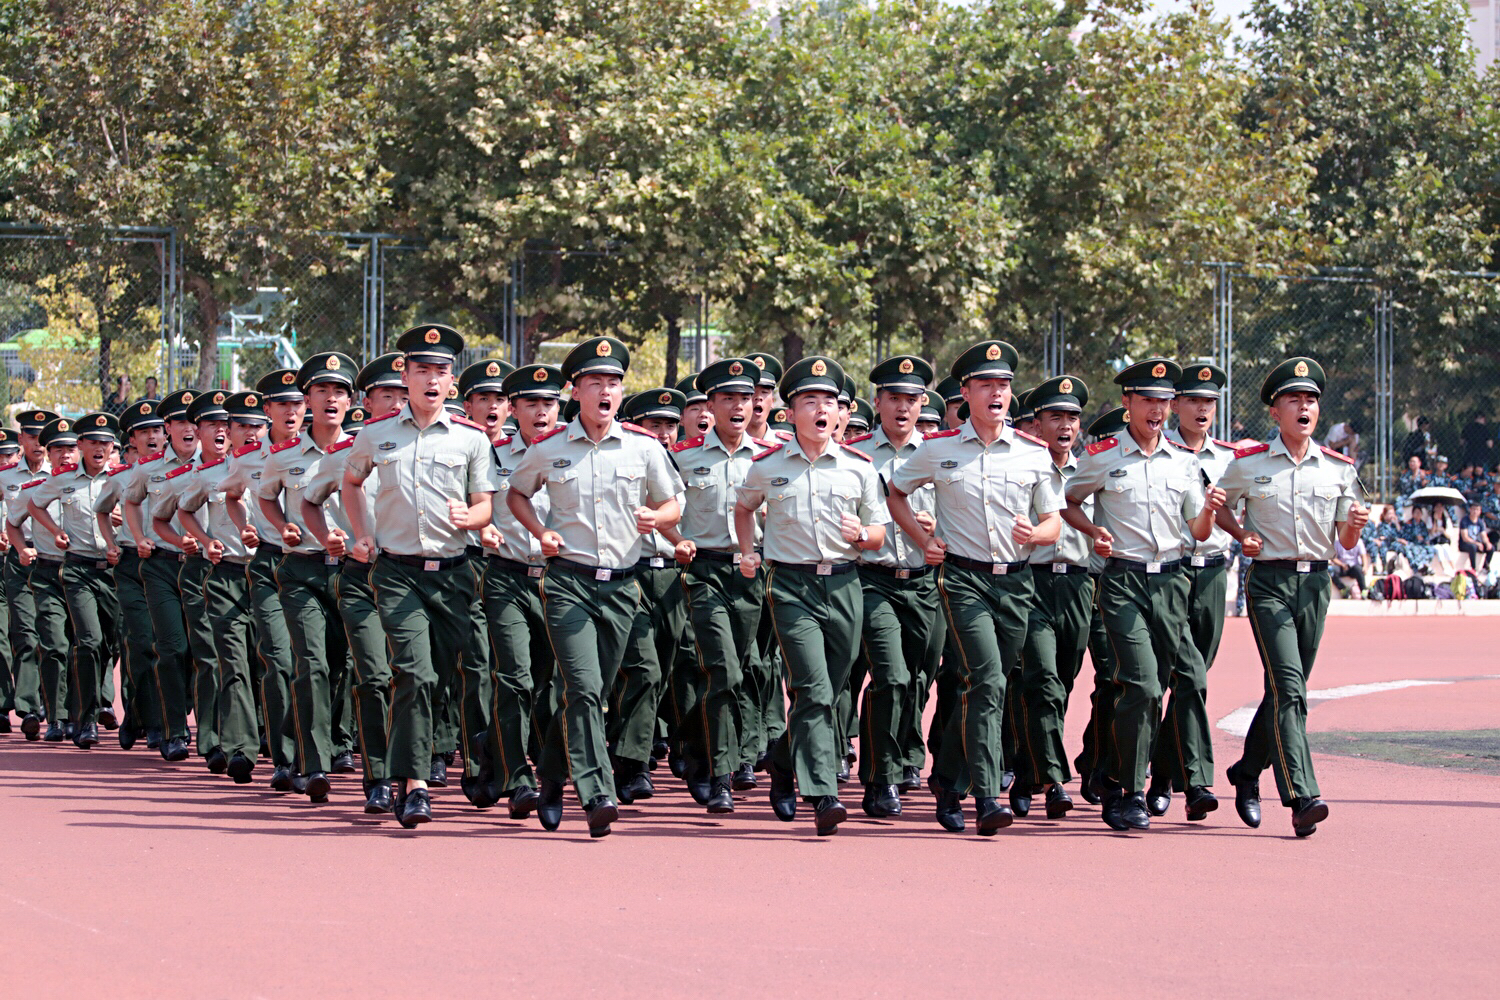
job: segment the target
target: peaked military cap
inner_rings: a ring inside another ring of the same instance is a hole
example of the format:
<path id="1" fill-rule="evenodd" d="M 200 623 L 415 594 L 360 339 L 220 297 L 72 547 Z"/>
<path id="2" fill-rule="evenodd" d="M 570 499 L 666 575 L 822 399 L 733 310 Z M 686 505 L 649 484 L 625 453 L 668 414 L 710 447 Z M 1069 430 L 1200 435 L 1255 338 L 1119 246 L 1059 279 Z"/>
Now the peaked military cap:
<path id="1" fill-rule="evenodd" d="M 146 399 L 131 403 L 120 417 L 120 428 L 123 433 L 128 434 L 135 430 L 163 426 L 165 422 L 158 413 L 159 400 Z"/>
<path id="2" fill-rule="evenodd" d="M 304 396 L 297 383 L 297 370 L 282 368 L 268 372 L 257 380 L 255 388 L 262 398 L 262 402 L 301 402 Z"/>
<path id="3" fill-rule="evenodd" d="M 186 419 L 195 423 L 204 420 L 227 420 L 229 415 L 225 406 L 229 393 L 221 390 L 211 390 L 199 394 L 188 407 L 185 415 Z"/>
<path id="4" fill-rule="evenodd" d="M 624 402 L 621 413 L 624 419 L 634 421 L 651 418 L 680 420 L 685 402 L 685 396 L 677 390 L 659 387 L 636 393 Z"/>
<path id="5" fill-rule="evenodd" d="M 514 370 L 503 378 L 501 391 L 510 397 L 527 397 L 556 399 L 560 397 L 565 380 L 560 369 L 555 366 L 540 364 L 531 364 Z"/>
<path id="6" fill-rule="evenodd" d="M 190 389 L 181 389 L 167 395 L 156 407 L 157 413 L 164 421 L 179 420 L 187 420 L 188 409 L 199 393 Z"/>
<path id="7" fill-rule="evenodd" d="M 941 380 L 936 387 L 936 391 L 945 406 L 951 403 L 962 401 L 962 386 L 960 380 L 950 376 Z"/>
<path id="8" fill-rule="evenodd" d="M 23 411 L 17 415 L 17 425 L 23 433 L 38 434 L 45 425 L 60 418 L 60 414 L 49 410 L 39 409 Z"/>
<path id="9" fill-rule="evenodd" d="M 1012 422 L 1035 419 L 1035 410 L 1030 401 L 1032 390 L 1025 390 L 1012 394 Z"/>
<path id="10" fill-rule="evenodd" d="M 363 406 L 351 406 L 346 412 L 341 423 L 341 429 L 344 433 L 355 434 L 361 429 L 368 416 L 368 412 Z"/>
<path id="11" fill-rule="evenodd" d="M 845 374 L 841 366 L 830 358 L 819 356 L 811 356 L 796 362 L 781 377 L 778 387 L 779 395 L 789 403 L 797 393 L 809 391 L 824 391 L 837 395 L 842 392 L 845 381 Z"/>
<path id="12" fill-rule="evenodd" d="M 918 422 L 930 422 L 941 423 L 944 415 L 945 402 L 937 392 L 928 389 L 925 393 L 925 399 L 918 417 Z"/>
<path id="13" fill-rule="evenodd" d="M 756 383 L 763 387 L 775 387 L 779 384 L 785 370 L 779 359 L 769 353 L 761 352 L 751 352 L 744 355 L 745 359 L 750 360 L 761 371 Z"/>
<path id="14" fill-rule="evenodd" d="M 397 350 L 410 362 L 442 364 L 453 364 L 464 348 L 464 339 L 453 327 L 442 324 L 422 324 L 408 329 L 397 339 Z"/>
<path id="15" fill-rule="evenodd" d="M 44 447 L 77 445 L 78 437 L 74 422 L 66 418 L 60 417 L 47 423 L 39 432 L 39 442 Z"/>
<path id="16" fill-rule="evenodd" d="M 1267 405 L 1272 404 L 1277 396 L 1289 392 L 1307 391 L 1322 394 L 1326 381 L 1326 375 L 1320 363 L 1311 358 L 1298 356 L 1286 359 L 1275 366 L 1267 376 L 1261 388 L 1261 400 Z"/>
<path id="17" fill-rule="evenodd" d="M 1019 354 L 1011 344 L 997 340 L 987 340 L 974 345 L 964 351 L 953 364 L 951 370 L 952 377 L 961 383 L 975 377 L 990 378 L 1014 378 L 1014 371 L 1019 362 Z"/>
<path id="18" fill-rule="evenodd" d="M 83 416 L 74 423 L 74 428 L 80 440 L 117 441 L 119 432 L 119 420 L 115 415 L 105 412 L 93 412 Z"/>
<path id="19" fill-rule="evenodd" d="M 630 359 L 629 352 L 625 345 L 617 339 L 605 336 L 588 339 L 571 350 L 562 363 L 561 369 L 566 380 L 576 384 L 577 379 L 587 374 L 597 374 L 622 376 L 628 371 Z"/>
<path id="20" fill-rule="evenodd" d="M 874 422 L 874 410 L 872 404 L 863 398 L 856 397 L 851 404 L 851 411 L 847 426 L 851 429 L 866 431 L 872 427 Z"/>
<path id="21" fill-rule="evenodd" d="M 1048 379 L 1032 389 L 1028 395 L 1027 404 L 1034 413 L 1055 409 L 1081 413 L 1089 398 L 1089 388 L 1083 380 L 1075 376 L 1065 374 Z"/>
<path id="22" fill-rule="evenodd" d="M 793 426 L 790 419 L 790 415 L 786 407 L 777 407 L 770 415 L 768 422 L 768 427 L 775 430 L 792 430 Z"/>
<path id="23" fill-rule="evenodd" d="M 17 432 L 9 428 L 0 428 L 0 453 L 12 453 L 20 450 L 20 444 Z"/>
<path id="24" fill-rule="evenodd" d="M 339 352 L 324 352 L 314 355 L 306 360 L 298 371 L 296 380 L 300 389 L 305 393 L 315 384 L 328 382 L 345 386 L 352 392 L 358 367 L 351 358 Z"/>
<path id="25" fill-rule="evenodd" d="M 261 406 L 261 396 L 252 390 L 230 394 L 224 402 L 224 407 L 232 421 L 243 423 L 264 424 L 270 421 Z"/>
<path id="26" fill-rule="evenodd" d="M 753 393 L 759 384 L 762 371 L 750 358 L 726 358 L 712 363 L 696 376 L 695 385 L 706 400 L 707 394 L 717 391 L 736 393 Z"/>
<path id="27" fill-rule="evenodd" d="M 922 394 L 932 380 L 934 373 L 931 365 L 923 359 L 912 355 L 898 355 L 884 360 L 871 369 L 869 379 L 877 388 L 904 394 Z"/>
<path id="28" fill-rule="evenodd" d="M 1228 376 L 1224 369 L 1212 364 L 1198 363 L 1184 367 L 1182 377 L 1176 382 L 1176 395 L 1209 398 L 1219 398 L 1228 380 Z"/>
<path id="29" fill-rule="evenodd" d="M 1176 396 L 1176 384 L 1182 377 L 1182 369 L 1173 361 L 1160 357 L 1153 357 L 1126 367 L 1115 376 L 1113 381 L 1127 393 L 1136 393 L 1149 398 L 1170 399 Z"/>
<path id="30" fill-rule="evenodd" d="M 705 402 L 707 398 L 705 393 L 697 388 L 696 381 L 700 373 L 692 373 L 678 380 L 675 388 L 684 394 L 687 405 Z"/>
<path id="31" fill-rule="evenodd" d="M 470 394 L 481 392 L 490 392 L 503 393 L 504 378 L 516 369 L 513 365 L 500 359 L 484 359 L 467 366 L 459 376 L 458 389 L 461 398 L 467 399 Z"/>
<path id="32" fill-rule="evenodd" d="M 852 376 L 845 372 L 841 389 L 838 394 L 838 400 L 840 404 L 847 406 L 852 406 L 853 401 L 857 395 L 857 387 Z"/>
<path id="33" fill-rule="evenodd" d="M 1096 438 L 1104 438 L 1119 434 L 1127 426 L 1126 409 L 1122 406 L 1117 406 L 1105 412 L 1091 422 L 1087 428 L 1087 434 Z"/>
<path id="34" fill-rule="evenodd" d="M 355 387 L 364 393 L 382 387 L 405 387 L 402 378 L 405 367 L 405 355 L 393 352 L 381 355 L 371 361 L 360 369 L 355 380 Z"/>
<path id="35" fill-rule="evenodd" d="M 578 400 L 570 398 L 563 404 L 560 415 L 560 420 L 565 423 L 571 422 L 577 417 L 581 409 L 581 404 Z"/>

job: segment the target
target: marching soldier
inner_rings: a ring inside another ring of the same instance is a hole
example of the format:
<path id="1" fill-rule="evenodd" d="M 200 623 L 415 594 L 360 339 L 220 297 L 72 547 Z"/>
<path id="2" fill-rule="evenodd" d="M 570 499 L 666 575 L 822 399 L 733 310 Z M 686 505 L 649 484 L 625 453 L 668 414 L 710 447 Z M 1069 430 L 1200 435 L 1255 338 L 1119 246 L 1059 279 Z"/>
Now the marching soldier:
<path id="1" fill-rule="evenodd" d="M 14 682 L 13 708 L 21 718 L 21 730 L 29 742 L 41 737 L 41 722 L 46 713 L 42 692 L 35 603 L 29 584 L 30 567 L 21 564 L 21 552 L 30 545 L 24 528 L 21 535 L 26 544 L 19 547 L 12 544 L 6 531 L 4 570 L 5 595 L 9 621 L 8 633 Z M 48 473 L 45 450 L 37 439 L 42 427 L 60 415 L 47 410 L 28 410 L 18 415 L 20 458 L 0 468 L 0 486 L 4 491 L 5 510 L 7 514 L 19 500 L 21 487 Z"/>
<path id="2" fill-rule="evenodd" d="M 943 429 L 943 411 L 944 405 L 941 397 L 932 390 L 925 390 L 924 401 L 917 419 L 917 431 L 924 436 L 935 433 Z"/>
<path id="3" fill-rule="evenodd" d="M 766 507 L 763 543 L 767 565 L 767 604 L 785 665 L 792 704 L 786 731 L 772 752 L 770 800 L 779 820 L 795 819 L 797 789 L 814 808 L 817 835 L 833 835 L 848 812 L 837 796 L 837 779 L 845 744 L 838 694 L 846 689 L 855 654 L 863 603 L 856 567 L 860 553 L 881 548 L 890 516 L 880 495 L 878 476 L 869 458 L 832 440 L 839 425 L 838 395 L 844 384 L 844 371 L 830 359 L 814 356 L 791 365 L 778 387 L 792 412 L 795 437 L 756 456 L 736 499 L 735 534 L 740 551 L 740 573 L 753 580 L 763 559 L 754 547 L 756 513 Z"/>
<path id="4" fill-rule="evenodd" d="M 10 624 L 9 601 L 0 600 L 0 734 L 7 734 L 11 732 L 10 712 L 16 709 L 15 694 L 15 673 L 9 638 Z M 0 428 L 0 477 L 19 462 L 20 445 L 15 432 L 8 428 Z M 0 531 L 0 556 L 4 555 L 9 548 L 8 540 Z"/>
<path id="5" fill-rule="evenodd" d="M 1005 423 L 1018 354 L 1009 343 L 986 340 L 966 350 L 954 363 L 951 373 L 960 383 L 970 414 L 963 427 L 928 438 L 890 479 L 891 508 L 897 524 L 925 550 L 927 563 L 938 566 L 937 583 L 959 660 L 958 699 L 950 715 L 930 782 L 937 796 L 937 822 L 952 833 L 964 830 L 962 797 L 971 791 L 976 799 L 977 833 L 989 837 L 1013 822 L 1012 808 L 1000 801 L 1007 769 L 1002 734 L 1007 683 L 1019 670 L 1034 588 L 1025 546 L 1055 543 L 1060 527 L 1061 481 L 1044 445 L 1020 435 Z M 907 497 L 930 482 L 936 485 L 936 531 L 919 523 Z"/>
<path id="6" fill-rule="evenodd" d="M 542 756 L 539 818 L 545 828 L 555 830 L 561 819 L 563 775 L 559 751 L 565 747 L 575 789 L 587 813 L 590 836 L 605 837 L 618 816 L 605 737 L 602 701 L 610 694 L 643 591 L 636 578 L 646 536 L 677 521 L 682 484 L 666 453 L 650 433 L 615 420 L 622 401 L 621 384 L 629 363 L 628 351 L 617 339 L 599 336 L 574 347 L 561 367 L 581 408 L 576 420 L 533 442 L 511 476 L 506 502 L 517 519 L 539 542 L 549 562 L 542 581 L 543 609 L 562 687 L 562 708 L 546 738 Z M 548 492 L 550 508 L 545 526 L 529 501 L 542 488 Z"/>
<path id="7" fill-rule="evenodd" d="M 1241 759 L 1228 769 L 1228 780 L 1235 786 L 1237 812 L 1247 825 L 1258 828 L 1261 818 L 1258 777 L 1267 766 L 1272 769 L 1283 805 L 1291 809 L 1293 829 L 1298 837 L 1310 836 L 1329 813 L 1321 797 L 1306 739 L 1307 682 L 1320 642 L 1332 590 L 1326 569 L 1336 541 L 1352 549 L 1368 519 L 1368 510 L 1355 498 L 1356 472 L 1350 459 L 1314 442 L 1326 374 L 1312 358 L 1293 357 L 1275 366 L 1262 385 L 1261 397 L 1278 429 L 1274 441 L 1238 451 L 1221 481 L 1229 505 L 1245 500 L 1244 527 L 1224 510 L 1217 519 L 1255 562 L 1247 575 L 1247 607 L 1265 672 L 1265 695 L 1250 726 Z"/>
<path id="8" fill-rule="evenodd" d="M 752 402 L 751 419 L 744 432 L 754 439 L 768 439 L 770 435 L 769 421 L 774 411 L 778 385 L 783 373 L 782 363 L 774 356 L 764 352 L 752 352 L 745 355 L 745 360 L 752 361 L 759 373 Z"/>
<path id="9" fill-rule="evenodd" d="M 209 570 L 203 584 L 204 614 L 214 638 L 217 747 L 225 762 L 224 768 L 237 785 L 251 782 L 260 743 L 256 691 L 252 667 L 254 630 L 248 573 L 251 552 L 228 508 L 241 500 L 228 501 L 222 485 L 229 473 L 228 455 L 258 444 L 269 422 L 254 391 L 230 394 L 220 403 L 211 402 L 219 393 L 201 396 L 193 404 L 205 445 L 204 459 L 177 497 L 178 523 L 195 539 Z M 218 443 L 214 415 L 221 407 L 227 419 L 222 447 Z"/>
<path id="10" fill-rule="evenodd" d="M 1183 571 L 1188 581 L 1187 629 L 1170 682 L 1170 692 L 1152 760 L 1151 783 L 1147 790 L 1147 808 L 1153 817 L 1166 814 L 1172 789 L 1186 793 L 1186 818 L 1199 821 L 1219 806 L 1209 787 L 1213 781 L 1212 733 L 1206 705 L 1206 676 L 1216 657 L 1223 626 L 1227 588 L 1226 566 L 1231 537 L 1216 524 L 1208 539 L 1199 543 L 1188 533 L 1184 540 L 1188 562 Z M 1186 368 L 1171 405 L 1179 426 L 1163 431 L 1169 440 L 1182 444 L 1196 454 L 1207 482 L 1218 483 L 1234 456 L 1234 446 L 1210 437 L 1220 395 L 1228 377 L 1222 368 L 1211 364 L 1195 364 Z"/>
<path id="11" fill-rule="evenodd" d="M 679 429 L 679 439 L 706 435 L 713 425 L 712 411 L 707 396 L 695 386 L 699 374 L 695 373 L 680 379 L 675 388 L 684 395 L 684 404 L 682 420 Z"/>
<path id="12" fill-rule="evenodd" d="M 1170 403 L 1183 372 L 1175 363 L 1163 358 L 1152 358 L 1123 369 L 1114 379 L 1123 389 L 1128 417 L 1127 433 L 1092 445 L 1067 485 L 1067 523 L 1092 537 L 1095 551 L 1108 559 L 1100 584 L 1099 605 L 1112 648 L 1115 701 L 1112 710 L 1114 745 L 1106 763 L 1107 781 L 1103 818 L 1113 830 L 1149 829 L 1150 817 L 1145 802 L 1147 772 L 1161 715 L 1161 697 L 1175 664 L 1186 621 L 1187 578 L 1182 571 L 1184 520 L 1197 540 L 1209 538 L 1214 512 L 1223 503 L 1223 491 L 1202 486 L 1200 466 L 1192 452 L 1162 436 Z M 1107 519 L 1108 529 L 1094 524 L 1080 506 L 1091 495 Z"/>
<path id="13" fill-rule="evenodd" d="M 408 830 L 433 818 L 427 781 L 435 748 L 435 705 L 440 691 L 450 687 L 466 646 L 475 581 L 466 550 L 468 531 L 489 524 L 494 483 L 492 448 L 481 427 L 446 411 L 444 403 L 455 383 L 454 362 L 463 349 L 463 339 L 451 326 L 423 325 L 407 330 L 398 340 L 409 401 L 399 411 L 367 422 L 349 452 L 342 489 L 354 560 L 374 563 L 371 580 L 390 650 L 394 678 L 389 733 L 388 768 L 390 778 L 404 784 L 393 810 L 399 823 Z M 375 499 L 367 511 L 363 484 L 373 473 L 379 476 Z"/>
<path id="14" fill-rule="evenodd" d="M 1103 791 L 1103 759 L 1108 756 L 1110 715 L 1116 694 L 1112 680 L 1113 674 L 1108 638 L 1099 609 L 1099 584 L 1106 562 L 1090 545 L 1089 575 L 1093 583 L 1093 603 L 1090 617 L 1088 647 L 1093 675 L 1093 686 L 1090 694 L 1091 714 L 1084 733 L 1082 749 L 1075 762 L 1080 778 L 1081 796 L 1091 804 L 1099 804 Z M 1086 429 L 1092 443 L 1119 435 L 1125 428 L 1125 408 L 1120 406 L 1111 409 L 1093 420 Z M 1086 512 L 1092 507 L 1091 520 L 1102 527 L 1107 527 L 1102 510 L 1090 500 L 1085 506 Z"/>
<path id="15" fill-rule="evenodd" d="M 962 393 L 962 386 L 958 379 L 949 376 L 939 381 L 935 391 L 943 402 L 943 429 L 948 430 L 961 428 L 965 418 L 959 416 L 959 410 L 965 403 Z"/>
<path id="16" fill-rule="evenodd" d="M 909 777 L 910 731 L 920 729 L 921 715 L 916 706 L 935 677 L 946 633 L 933 568 L 926 561 L 924 550 L 899 532 L 889 530 L 880 549 L 862 552 L 859 571 L 863 593 L 864 623 L 860 654 L 869 678 L 860 713 L 860 779 L 865 788 L 862 806 L 866 814 L 878 818 L 901 814 L 900 789 Z M 924 440 L 915 428 L 934 371 L 922 358 L 902 355 L 885 360 L 870 370 L 870 381 L 876 386 L 877 430 L 849 441 L 871 456 L 881 480 L 887 483 Z M 914 491 L 908 502 L 919 522 L 929 531 L 935 526 L 933 488 L 929 484 Z"/>

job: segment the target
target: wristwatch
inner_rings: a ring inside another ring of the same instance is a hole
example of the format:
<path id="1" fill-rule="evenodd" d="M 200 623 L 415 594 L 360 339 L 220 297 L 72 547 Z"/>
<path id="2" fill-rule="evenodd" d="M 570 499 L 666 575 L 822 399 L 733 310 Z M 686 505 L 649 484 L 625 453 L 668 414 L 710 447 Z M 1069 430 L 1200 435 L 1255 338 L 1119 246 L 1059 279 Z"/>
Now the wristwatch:
<path id="1" fill-rule="evenodd" d="M 868 527 L 866 526 L 862 526 L 857 539 L 857 544 L 862 544 L 868 541 L 869 536 Z"/>

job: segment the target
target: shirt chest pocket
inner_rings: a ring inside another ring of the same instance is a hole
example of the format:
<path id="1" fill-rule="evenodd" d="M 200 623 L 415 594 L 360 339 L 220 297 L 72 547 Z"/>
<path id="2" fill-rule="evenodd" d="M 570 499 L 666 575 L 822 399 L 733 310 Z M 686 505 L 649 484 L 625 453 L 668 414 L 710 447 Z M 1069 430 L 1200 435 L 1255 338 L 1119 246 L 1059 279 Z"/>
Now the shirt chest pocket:
<path id="1" fill-rule="evenodd" d="M 1015 514 L 1028 513 L 1039 476 L 1035 474 L 1013 474 L 1006 476 L 1001 488 L 1001 495 L 1006 506 Z"/>
<path id="2" fill-rule="evenodd" d="M 707 477 L 696 477 L 686 482 L 688 503 L 691 509 L 705 513 L 713 513 L 719 510 L 722 491 L 716 481 Z"/>
<path id="3" fill-rule="evenodd" d="M 379 493 L 383 494 L 398 487 L 400 480 L 400 471 L 398 462 L 395 457 L 386 457 L 378 460 L 376 470 L 379 486 Z"/>
<path id="4" fill-rule="evenodd" d="M 934 486 L 938 500 L 945 509 L 966 510 L 971 506 L 965 475 L 962 471 L 953 470 L 942 472 L 934 478 Z"/>
<path id="5" fill-rule="evenodd" d="M 645 499 L 644 494 L 645 472 L 644 466 L 623 466 L 615 470 L 615 487 L 620 503 L 628 508 L 633 509 L 642 505 Z"/>
<path id="6" fill-rule="evenodd" d="M 844 514 L 857 515 L 861 497 L 860 491 L 857 485 L 839 483 L 831 486 L 825 497 L 825 503 L 828 514 L 831 518 L 841 519 Z"/>
<path id="7" fill-rule="evenodd" d="M 1257 484 L 1245 493 L 1247 510 L 1258 524 L 1274 524 L 1284 520 L 1287 512 L 1283 512 L 1283 491 L 1274 484 Z"/>
<path id="8" fill-rule="evenodd" d="M 434 482 L 441 491 L 465 498 L 465 477 L 466 459 L 462 454 L 452 453 L 436 453 L 433 458 L 432 471 Z"/>
<path id="9" fill-rule="evenodd" d="M 580 485 L 577 471 L 568 471 L 553 475 L 549 478 L 546 491 L 552 508 L 561 511 L 576 511 L 580 504 Z"/>
<path id="10" fill-rule="evenodd" d="M 797 523 L 801 498 L 795 493 L 790 491 L 768 493 L 766 500 L 768 521 L 781 526 L 791 526 Z"/>
<path id="11" fill-rule="evenodd" d="M 1342 492 L 1339 486 L 1314 486 L 1310 492 L 1309 504 L 1312 514 L 1317 520 L 1320 525 L 1328 526 L 1332 524 L 1335 516 L 1337 504 Z"/>
<path id="12" fill-rule="evenodd" d="M 1161 512 L 1169 515 L 1181 510 L 1184 496 L 1191 487 L 1190 481 L 1186 479 L 1170 478 L 1152 482 L 1149 487 L 1149 494 L 1153 505 Z"/>

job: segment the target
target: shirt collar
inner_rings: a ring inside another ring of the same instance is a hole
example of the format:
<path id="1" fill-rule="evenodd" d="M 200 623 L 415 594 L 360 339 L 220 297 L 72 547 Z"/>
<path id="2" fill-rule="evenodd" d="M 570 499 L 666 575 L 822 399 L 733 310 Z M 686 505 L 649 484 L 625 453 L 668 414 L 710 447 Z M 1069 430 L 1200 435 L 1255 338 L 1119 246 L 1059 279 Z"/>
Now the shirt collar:
<path id="1" fill-rule="evenodd" d="M 446 429 L 451 429 L 453 415 L 444 407 L 439 409 L 437 416 L 429 427 L 440 424 Z M 409 403 L 404 404 L 397 417 L 398 423 L 405 422 L 416 426 L 415 415 Z"/>
<path id="2" fill-rule="evenodd" d="M 901 451 L 891 440 L 882 427 L 877 427 L 873 434 L 872 441 L 875 449 L 883 446 L 888 447 L 900 454 Z M 906 446 L 906 450 L 914 450 L 923 440 L 919 433 L 914 433 Z"/>
<path id="3" fill-rule="evenodd" d="M 1283 438 L 1278 434 L 1272 441 L 1270 445 L 1270 454 L 1284 456 L 1294 464 L 1298 464 L 1295 459 L 1291 456 Z M 1321 450 L 1315 441 L 1309 441 L 1308 451 L 1302 462 L 1313 461 L 1321 461 Z"/>
<path id="4" fill-rule="evenodd" d="M 1118 436 L 1121 443 L 1122 451 L 1127 454 L 1133 452 L 1140 453 L 1145 457 L 1149 459 L 1166 452 L 1170 447 L 1165 440 L 1159 441 L 1156 449 L 1148 457 L 1143 451 L 1140 445 L 1131 433 L 1128 426 L 1122 430 Z"/>
<path id="5" fill-rule="evenodd" d="M 581 439 L 589 441 L 586 431 L 582 427 L 581 420 L 576 417 L 568 423 L 566 435 L 568 441 L 573 442 Z M 623 430 L 618 419 L 612 419 L 610 425 L 600 442 L 611 439 L 623 440 Z"/>
<path id="6" fill-rule="evenodd" d="M 717 432 L 717 428 L 711 428 L 704 436 L 704 448 L 716 448 L 727 455 L 733 454 Z M 748 448 L 755 450 L 759 450 L 758 446 L 748 433 L 742 433 L 740 447 L 736 450 L 744 450 Z"/>
<path id="7" fill-rule="evenodd" d="M 794 435 L 786 443 L 787 452 L 788 456 L 796 456 L 811 465 L 816 461 L 807 457 L 801 448 L 799 439 Z M 818 456 L 818 460 L 835 456 L 840 446 L 837 442 L 830 439 L 822 454 Z"/>
<path id="8" fill-rule="evenodd" d="M 977 441 L 984 445 L 973 423 L 972 418 L 964 421 L 960 429 L 959 441 Z M 996 443 L 1004 443 L 1008 446 L 1013 445 L 1015 432 L 1013 426 L 1007 423 L 1003 423 Z"/>

